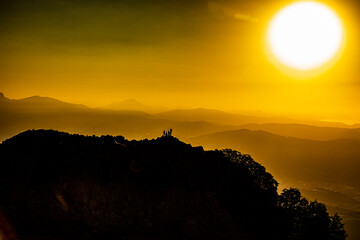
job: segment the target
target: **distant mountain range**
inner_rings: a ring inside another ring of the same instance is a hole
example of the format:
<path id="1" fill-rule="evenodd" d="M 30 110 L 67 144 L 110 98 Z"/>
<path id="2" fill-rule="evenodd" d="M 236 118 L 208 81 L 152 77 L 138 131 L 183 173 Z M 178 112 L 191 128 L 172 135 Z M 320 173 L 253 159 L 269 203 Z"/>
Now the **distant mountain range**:
<path id="1" fill-rule="evenodd" d="M 190 143 L 196 145 L 201 145 L 209 149 L 214 149 L 231 148 L 249 154 L 269 168 L 274 173 L 282 176 L 289 175 L 303 181 L 308 180 L 316 181 L 323 180 L 327 182 L 337 183 L 356 186 L 360 189 L 360 180 L 359 175 L 360 163 L 360 139 L 339 139 L 323 141 L 319 141 L 281 136 L 263 131 L 255 131 L 246 129 L 236 130 L 224 131 L 186 139 Z M 359 180 L 354 182 L 354 178 Z"/>
<path id="2" fill-rule="evenodd" d="M 195 109 L 178 109 L 164 112 L 153 115 L 158 118 L 167 119 L 175 119 L 185 121 L 203 121 L 220 123 L 225 124 L 235 125 L 254 124 L 252 123 L 261 124 L 272 123 L 291 124 L 304 124 L 316 126 L 329 127 L 354 128 L 354 126 L 336 122 L 330 122 L 313 120 L 305 119 L 297 119 L 279 116 L 266 117 L 262 116 L 253 116 L 238 114 L 234 114 L 214 109 L 197 108 Z"/>
<path id="3" fill-rule="evenodd" d="M 68 103 L 52 98 L 47 97 L 33 96 L 21 99 L 10 99 L 5 97 L 4 94 L 0 92 L 0 106 L 1 110 L 9 110 L 14 111 L 18 110 L 23 111 L 41 111 L 61 110 L 80 109 L 84 109 L 88 108 L 85 105 Z"/>
<path id="4" fill-rule="evenodd" d="M 51 128 L 71 132 L 79 132 L 83 134 L 120 134 L 130 138 L 153 138 L 159 136 L 163 130 L 172 128 L 175 135 L 179 137 L 194 137 L 221 131 L 244 129 L 255 130 L 261 130 L 278 135 L 317 140 L 327 140 L 341 138 L 360 139 L 360 129 L 345 124 L 317 121 L 302 120 L 283 117 L 265 117 L 234 114 L 224 112 L 219 110 L 199 108 L 193 109 L 177 109 L 153 114 L 149 113 L 149 109 L 156 109 L 145 105 L 133 99 L 129 99 L 122 102 L 110 104 L 107 108 L 90 108 L 84 105 L 64 102 L 53 98 L 36 96 L 20 99 L 10 99 L 5 97 L 3 93 L 0 93 L 0 142 L 24 130 L 40 128 Z M 118 108 L 118 110 L 110 109 L 111 108 Z"/>
<path id="5" fill-rule="evenodd" d="M 236 129 L 236 126 L 232 126 L 216 123 L 201 121 L 188 122 L 175 119 L 163 119 L 142 111 L 130 110 L 115 110 L 90 108 L 83 105 L 73 104 L 64 102 L 51 98 L 37 96 L 18 100 L 8 99 L 2 93 L 0 96 L 0 142 L 24 130 L 44 128 L 47 129 L 56 129 L 70 132 L 86 134 L 90 135 L 94 134 L 99 135 L 106 134 L 123 135 L 130 139 L 135 138 L 154 138 L 160 136 L 163 130 L 172 128 L 175 134 L 186 137 L 199 135 L 222 130 Z"/>
<path id="6" fill-rule="evenodd" d="M 247 124 L 239 126 L 240 128 L 252 130 L 260 130 L 279 135 L 283 136 L 292 137 L 323 141 L 337 139 L 360 139 L 360 128 L 351 128 L 329 127 L 322 127 L 303 124 L 281 123 L 269 123 L 265 124 Z"/>
<path id="7" fill-rule="evenodd" d="M 118 102 L 113 102 L 109 104 L 104 106 L 105 109 L 120 110 L 130 110 L 141 111 L 149 113 L 157 113 L 169 110 L 163 107 L 150 106 L 143 104 L 138 101 L 134 99 L 125 99 L 125 100 Z"/>

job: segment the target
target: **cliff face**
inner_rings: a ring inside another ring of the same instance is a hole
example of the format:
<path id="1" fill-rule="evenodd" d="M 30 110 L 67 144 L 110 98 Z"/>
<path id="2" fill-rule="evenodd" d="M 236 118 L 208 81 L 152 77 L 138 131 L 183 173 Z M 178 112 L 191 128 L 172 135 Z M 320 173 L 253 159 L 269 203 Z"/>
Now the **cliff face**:
<path id="1" fill-rule="evenodd" d="M 284 229 L 287 218 L 285 211 L 277 205 L 277 183 L 264 167 L 252 160 L 250 156 L 229 150 L 221 151 L 205 151 L 200 147 L 192 147 L 170 136 L 162 137 L 155 140 L 129 141 L 120 136 L 87 137 L 52 131 L 39 130 L 25 132 L 3 142 L 0 146 L 0 173 L 1 195 L 0 202 L 3 212 L 14 227 L 21 239 L 287 239 L 289 229 Z"/>

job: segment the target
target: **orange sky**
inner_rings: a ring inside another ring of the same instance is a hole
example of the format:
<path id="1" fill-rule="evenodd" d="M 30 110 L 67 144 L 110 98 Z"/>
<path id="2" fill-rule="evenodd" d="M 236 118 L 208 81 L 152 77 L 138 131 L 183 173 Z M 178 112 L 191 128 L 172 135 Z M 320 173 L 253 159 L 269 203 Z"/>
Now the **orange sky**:
<path id="1" fill-rule="evenodd" d="M 358 7 L 355 1 L 322 1 L 334 9 L 344 22 L 346 34 L 346 44 L 340 58 L 327 69 L 318 74 L 304 79 L 279 67 L 268 57 L 265 38 L 267 28 L 271 18 L 279 9 L 293 1 L 237 1 L 233 0 L 219 1 L 168 1 L 162 0 L 148 1 L 136 0 L 112 1 L 86 0 L 68 1 L 64 0 L 46 1 L 5 0 L 0 3 L 0 90 L 9 98 L 19 98 L 35 95 L 48 96 L 71 102 L 84 103 L 90 106 L 99 106 L 128 98 L 134 98 L 148 105 L 216 108 L 231 111 L 261 111 L 274 114 L 312 116 L 320 119 L 343 120 L 350 122 L 360 122 L 359 65 L 360 53 L 358 45 L 359 28 Z"/>

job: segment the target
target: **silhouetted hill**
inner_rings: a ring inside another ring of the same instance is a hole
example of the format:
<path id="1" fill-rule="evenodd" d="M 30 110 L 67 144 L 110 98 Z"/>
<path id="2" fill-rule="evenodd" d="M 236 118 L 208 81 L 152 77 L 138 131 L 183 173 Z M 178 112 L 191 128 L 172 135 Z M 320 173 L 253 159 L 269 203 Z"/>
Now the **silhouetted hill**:
<path id="1" fill-rule="evenodd" d="M 266 172 L 265 168 L 250 157 L 229 149 L 221 151 L 204 151 L 202 147 L 193 147 L 171 136 L 163 136 L 154 140 L 129 141 L 121 136 L 82 136 L 49 130 L 25 131 L 5 141 L 0 146 L 0 195 L 1 223 L 12 224 L 20 239 L 28 240 L 39 239 L 247 239 L 346 239 L 341 220 L 337 215 L 329 217 L 325 205 L 317 202 L 309 202 L 303 198 L 297 189 L 286 189 L 281 195 L 277 195 L 277 183 L 270 173 Z M 4 224 L 0 225 L 0 230 L 4 230 Z"/>

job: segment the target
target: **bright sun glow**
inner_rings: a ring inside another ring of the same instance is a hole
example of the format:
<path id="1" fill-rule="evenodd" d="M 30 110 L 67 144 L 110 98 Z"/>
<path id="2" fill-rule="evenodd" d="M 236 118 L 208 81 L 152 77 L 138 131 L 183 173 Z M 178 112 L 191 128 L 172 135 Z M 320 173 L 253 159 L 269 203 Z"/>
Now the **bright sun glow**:
<path id="1" fill-rule="evenodd" d="M 334 12 L 324 5 L 314 2 L 297 2 L 286 7 L 279 12 L 272 21 L 268 33 L 268 39 L 270 50 L 277 60 L 290 67 L 300 70 L 310 70 L 318 67 L 332 59 L 339 50 L 343 39 L 343 31 L 340 21 Z"/>

